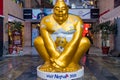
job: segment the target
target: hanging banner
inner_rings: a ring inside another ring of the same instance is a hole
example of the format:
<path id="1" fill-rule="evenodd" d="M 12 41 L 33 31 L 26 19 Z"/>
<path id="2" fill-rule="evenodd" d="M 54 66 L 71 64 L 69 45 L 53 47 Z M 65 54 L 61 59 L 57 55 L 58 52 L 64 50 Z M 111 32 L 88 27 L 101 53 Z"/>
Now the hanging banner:
<path id="1" fill-rule="evenodd" d="M 42 17 L 42 9 L 32 9 L 32 19 L 41 19 Z"/>
<path id="2" fill-rule="evenodd" d="M 3 0 L 0 0 L 0 15 L 3 15 Z"/>
<path id="3" fill-rule="evenodd" d="M 42 8 L 38 9 L 23 9 L 23 18 L 25 19 L 38 20 L 39 20 L 43 17 L 53 13 L 53 9 L 51 8 Z M 76 15 L 82 18 L 83 19 L 98 19 L 99 17 L 99 9 L 69 9 L 69 13 L 75 15 Z"/>
<path id="4" fill-rule="evenodd" d="M 69 9 L 69 13 L 72 14 L 80 16 L 82 19 L 90 19 L 90 9 Z"/>
<path id="5" fill-rule="evenodd" d="M 51 8 L 43 8 L 45 9 L 42 8 L 40 9 L 32 9 L 32 19 L 35 19 L 39 20 L 43 18 L 43 17 L 48 15 L 54 12 L 52 10 Z"/>

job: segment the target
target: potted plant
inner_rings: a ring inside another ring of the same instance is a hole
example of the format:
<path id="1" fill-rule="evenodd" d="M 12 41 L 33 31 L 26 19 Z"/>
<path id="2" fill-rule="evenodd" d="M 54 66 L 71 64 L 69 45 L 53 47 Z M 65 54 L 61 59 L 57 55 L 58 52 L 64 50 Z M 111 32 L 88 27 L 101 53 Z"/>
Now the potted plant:
<path id="1" fill-rule="evenodd" d="M 10 31 L 11 32 L 16 31 L 21 32 L 23 26 L 21 22 L 19 21 L 12 21 L 14 22 L 9 22 L 5 24 L 7 25 L 9 30 L 8 29 L 8 33 Z"/>
<path id="2" fill-rule="evenodd" d="M 12 40 L 12 35 L 15 31 L 19 33 L 23 32 L 22 31 L 22 28 L 23 26 L 21 22 L 19 21 L 12 21 L 14 22 L 9 22 L 5 24 L 7 28 L 6 31 L 8 34 L 9 39 Z"/>
<path id="3" fill-rule="evenodd" d="M 13 37 L 15 32 L 19 33 L 20 35 L 22 32 L 22 28 L 23 26 L 21 22 L 17 21 L 12 21 L 14 22 L 9 22 L 5 24 L 7 28 L 6 31 L 8 34 L 8 41 L 9 45 L 8 43 L 9 51 L 10 55 L 11 54 L 13 50 L 13 44 L 14 40 Z"/>
<path id="4" fill-rule="evenodd" d="M 114 34 L 116 32 L 117 28 L 116 24 L 114 23 L 116 22 L 112 23 L 109 21 L 105 22 L 104 22 L 97 25 L 97 28 L 98 26 L 101 31 L 102 37 L 101 35 L 102 43 L 102 50 L 103 54 L 107 54 L 109 52 L 110 44 L 110 38 L 109 40 L 110 36 L 109 38 L 110 34 Z"/>

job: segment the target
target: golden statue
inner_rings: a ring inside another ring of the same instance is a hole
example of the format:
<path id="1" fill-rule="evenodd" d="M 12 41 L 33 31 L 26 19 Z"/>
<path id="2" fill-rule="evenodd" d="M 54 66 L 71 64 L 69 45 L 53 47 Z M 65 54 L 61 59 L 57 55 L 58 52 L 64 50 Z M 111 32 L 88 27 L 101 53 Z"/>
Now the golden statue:
<path id="1" fill-rule="evenodd" d="M 65 0 L 57 0 L 56 4 L 55 5 L 53 10 L 53 14 L 46 16 L 41 20 L 40 26 L 40 30 L 41 36 L 37 37 L 34 41 L 34 45 L 39 54 L 45 61 L 45 62 L 39 69 L 46 72 L 71 72 L 76 71 L 82 67 L 79 64 L 79 62 L 81 58 L 88 49 L 90 46 L 90 42 L 86 37 L 82 37 L 83 25 L 83 23 L 80 17 L 76 16 L 77 15 L 68 14 L 68 8 L 64 1 Z"/>

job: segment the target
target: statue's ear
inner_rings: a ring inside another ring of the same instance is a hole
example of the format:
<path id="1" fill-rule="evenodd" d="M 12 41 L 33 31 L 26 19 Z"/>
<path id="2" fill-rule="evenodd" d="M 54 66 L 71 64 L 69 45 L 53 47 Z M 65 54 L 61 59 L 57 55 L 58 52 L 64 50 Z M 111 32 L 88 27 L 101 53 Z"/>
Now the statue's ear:
<path id="1" fill-rule="evenodd" d="M 67 5 L 67 10 L 69 10 L 69 7 Z"/>

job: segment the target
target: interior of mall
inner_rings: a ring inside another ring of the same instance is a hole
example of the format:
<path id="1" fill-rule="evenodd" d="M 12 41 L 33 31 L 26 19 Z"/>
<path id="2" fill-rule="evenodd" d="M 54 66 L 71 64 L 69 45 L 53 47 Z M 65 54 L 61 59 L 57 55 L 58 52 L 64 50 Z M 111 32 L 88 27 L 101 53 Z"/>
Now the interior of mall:
<path id="1" fill-rule="evenodd" d="M 36 68 L 44 63 L 44 61 L 39 53 L 36 49 L 34 43 L 35 39 L 40 36 L 42 36 L 42 33 L 40 29 L 43 27 L 40 23 L 44 18 L 45 17 L 50 15 L 54 13 L 54 9 L 53 11 L 55 5 L 58 0 L 0 0 L 0 80 L 29 80 L 27 79 L 34 80 L 40 80 L 38 77 Z M 86 34 L 90 34 L 90 36 L 92 43 L 89 48 L 88 55 L 83 55 L 79 62 L 83 67 L 84 65 L 84 79 L 80 79 L 83 80 L 118 80 L 120 79 L 119 75 L 120 75 L 120 26 L 120 0 L 64 0 L 66 4 L 69 10 L 68 11 L 69 14 L 78 16 L 83 22 L 83 28 L 82 37 L 86 37 Z M 80 80 L 78 79 L 69 79 L 72 80 Z M 63 0 L 60 0 L 62 2 Z"/>

